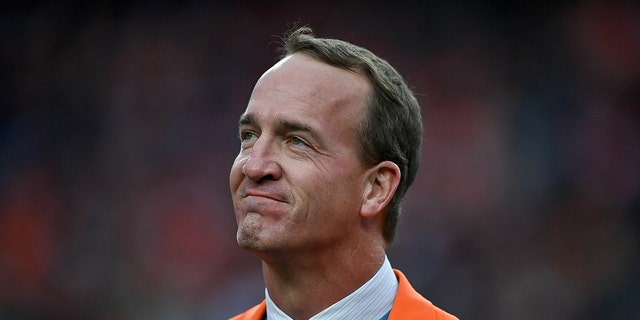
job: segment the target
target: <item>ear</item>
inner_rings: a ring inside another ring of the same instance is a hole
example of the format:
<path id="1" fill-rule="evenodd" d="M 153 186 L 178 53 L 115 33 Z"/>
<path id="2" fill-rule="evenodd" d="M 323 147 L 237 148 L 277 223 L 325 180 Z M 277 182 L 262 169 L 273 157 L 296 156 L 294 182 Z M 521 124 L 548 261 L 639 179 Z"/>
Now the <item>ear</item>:
<path id="1" fill-rule="evenodd" d="M 390 202 L 399 184 L 401 175 L 399 167 L 394 163 L 390 161 L 384 161 L 369 169 L 364 190 L 363 201 L 360 212 L 361 216 L 368 218 L 374 217 L 385 209 Z"/>

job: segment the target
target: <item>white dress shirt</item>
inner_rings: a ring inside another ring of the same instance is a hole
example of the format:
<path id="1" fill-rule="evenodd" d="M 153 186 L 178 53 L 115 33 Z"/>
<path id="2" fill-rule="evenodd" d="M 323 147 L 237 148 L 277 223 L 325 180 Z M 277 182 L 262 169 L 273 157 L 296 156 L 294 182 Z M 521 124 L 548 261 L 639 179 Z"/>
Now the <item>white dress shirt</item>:
<path id="1" fill-rule="evenodd" d="M 384 263 L 373 277 L 360 287 L 349 295 L 313 316 L 308 320 L 347 319 L 367 319 L 376 320 L 380 319 L 390 311 L 397 292 L 398 283 L 387 257 L 385 257 Z M 267 320 L 293 320 L 277 306 L 271 299 L 265 287 Z"/>

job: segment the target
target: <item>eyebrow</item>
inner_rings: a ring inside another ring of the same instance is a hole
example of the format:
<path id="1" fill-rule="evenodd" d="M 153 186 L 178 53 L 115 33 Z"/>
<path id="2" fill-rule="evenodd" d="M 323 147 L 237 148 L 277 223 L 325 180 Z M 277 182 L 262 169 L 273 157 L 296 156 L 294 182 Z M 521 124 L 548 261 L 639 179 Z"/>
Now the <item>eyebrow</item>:
<path id="1" fill-rule="evenodd" d="M 276 126 L 276 130 L 287 131 L 292 131 L 305 132 L 309 134 L 313 138 L 317 140 L 319 139 L 316 131 L 310 126 L 304 123 L 287 120 L 282 119 L 277 121 Z M 251 114 L 244 113 L 240 118 L 238 122 L 239 126 L 258 126 L 258 122 L 256 118 Z"/>
<path id="2" fill-rule="evenodd" d="M 238 125 L 241 126 L 249 125 L 253 125 L 257 124 L 257 122 L 254 116 L 250 114 L 245 113 L 243 114 L 242 114 L 238 122 Z"/>
<path id="3" fill-rule="evenodd" d="M 307 132 L 311 134 L 312 136 L 316 136 L 314 131 L 309 125 L 297 122 L 294 122 L 286 120 L 279 120 L 277 123 L 276 127 L 280 129 L 285 129 L 288 131 L 296 131 Z"/>

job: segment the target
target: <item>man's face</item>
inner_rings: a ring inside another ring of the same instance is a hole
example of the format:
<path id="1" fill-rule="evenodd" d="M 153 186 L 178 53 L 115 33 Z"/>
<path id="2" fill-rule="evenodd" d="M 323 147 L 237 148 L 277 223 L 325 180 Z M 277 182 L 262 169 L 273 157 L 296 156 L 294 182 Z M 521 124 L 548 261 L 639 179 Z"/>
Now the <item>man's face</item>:
<path id="1" fill-rule="evenodd" d="M 358 126 L 363 116 L 370 87 L 366 79 L 359 74 L 327 65 L 303 54 L 297 53 L 282 60 L 265 73 L 257 82 L 245 112 L 241 117 L 239 126 L 241 149 L 230 171 L 230 186 L 238 226 L 237 237 L 239 246 L 253 251 L 267 253 L 288 253 L 316 251 L 343 244 L 351 238 L 361 222 L 359 214 L 366 181 L 366 169 L 358 158 Z"/>

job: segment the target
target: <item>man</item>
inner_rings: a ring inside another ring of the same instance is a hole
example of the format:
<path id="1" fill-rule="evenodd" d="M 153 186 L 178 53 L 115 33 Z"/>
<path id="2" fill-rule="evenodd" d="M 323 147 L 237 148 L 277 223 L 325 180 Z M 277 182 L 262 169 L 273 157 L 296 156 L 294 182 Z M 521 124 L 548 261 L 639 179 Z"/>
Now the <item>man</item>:
<path id="1" fill-rule="evenodd" d="M 303 27 L 290 33 L 285 40 L 285 56 L 257 80 L 246 110 L 239 120 L 241 149 L 230 171 L 230 184 L 238 227 L 237 238 L 239 246 L 261 257 L 265 284 L 265 301 L 233 319 L 390 319 L 457 319 L 433 305 L 414 290 L 401 272 L 392 269 L 384 251 L 394 238 L 400 210 L 400 201 L 415 177 L 419 161 L 422 131 L 420 109 L 416 99 L 402 78 L 390 65 L 367 50 L 339 40 L 315 38 L 309 28 Z"/>

